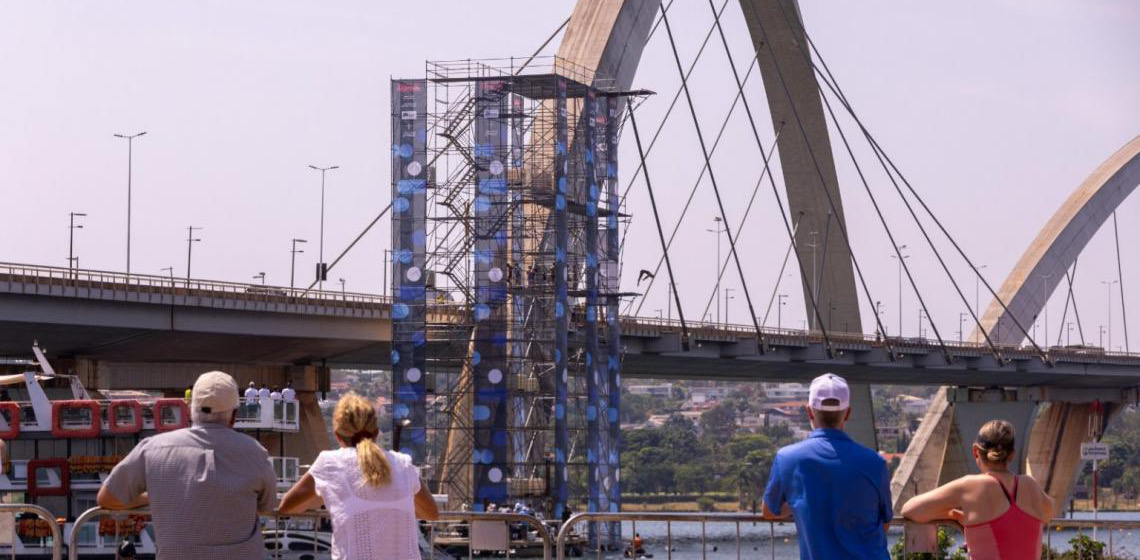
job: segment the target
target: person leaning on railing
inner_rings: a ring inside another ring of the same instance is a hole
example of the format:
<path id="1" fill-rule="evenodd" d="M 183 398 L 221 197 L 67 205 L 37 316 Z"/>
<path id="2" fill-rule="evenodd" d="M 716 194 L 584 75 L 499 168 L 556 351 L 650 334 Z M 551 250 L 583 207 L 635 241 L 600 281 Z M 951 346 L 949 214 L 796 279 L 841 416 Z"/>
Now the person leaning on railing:
<path id="1" fill-rule="evenodd" d="M 1011 474 L 1008 466 L 1014 457 L 1015 433 L 1012 424 L 1004 420 L 993 420 L 982 426 L 972 447 L 972 454 L 981 474 L 965 476 L 931 491 L 914 497 L 903 506 L 902 515 L 908 520 L 921 523 L 950 520 L 962 525 L 971 560 L 1038 560 L 1041 556 L 1043 528 L 1054 512 L 1053 499 L 1043 491 L 1032 476 Z"/>
<path id="2" fill-rule="evenodd" d="M 279 507 L 280 514 L 298 513 L 326 505 L 333 521 L 332 560 L 420 560 L 418 526 L 415 519 L 436 520 L 439 516 L 437 506 L 409 455 L 381 449 L 375 441 L 379 434 L 376 412 L 368 401 L 353 392 L 339 399 L 333 416 L 334 434 L 340 446 L 338 450 L 321 452 L 308 471 L 284 496 Z"/>
<path id="3" fill-rule="evenodd" d="M 265 449 L 253 438 L 232 429 L 239 405 L 237 384 L 229 374 L 216 371 L 202 374 L 193 386 L 191 409 L 193 426 L 145 438 L 113 469 L 98 492 L 97 504 L 106 509 L 133 509 L 149 505 L 154 526 L 158 558 L 165 560 L 200 560 L 204 559 L 261 560 L 266 557 L 257 512 L 271 509 L 276 493 L 276 478 Z"/>
<path id="4" fill-rule="evenodd" d="M 893 516 L 889 492 L 889 474 L 885 462 L 876 452 L 853 441 L 842 429 L 851 415 L 849 389 L 844 378 L 828 373 L 814 379 L 810 386 L 807 412 L 814 430 L 808 439 L 779 449 L 774 460 L 764 498 L 765 516 L 794 512 L 801 560 L 888 560 L 886 526 Z"/>

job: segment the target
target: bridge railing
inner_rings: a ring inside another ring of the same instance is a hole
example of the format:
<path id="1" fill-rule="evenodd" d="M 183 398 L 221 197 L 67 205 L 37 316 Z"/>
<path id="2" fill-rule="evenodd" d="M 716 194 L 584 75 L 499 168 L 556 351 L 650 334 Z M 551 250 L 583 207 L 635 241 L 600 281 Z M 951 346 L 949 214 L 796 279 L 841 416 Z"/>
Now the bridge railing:
<path id="1" fill-rule="evenodd" d="M 307 304 L 334 307 L 373 307 L 386 306 L 391 300 L 387 296 L 343 291 L 313 290 L 246 283 L 180 278 L 167 276 L 65 268 L 0 262 L 0 289 L 10 292 L 25 293 L 40 293 L 43 286 L 74 290 L 79 297 L 92 297 L 95 290 L 182 297 L 210 297 L 274 303 Z"/>
<path id="2" fill-rule="evenodd" d="M 898 351 L 916 350 L 925 351 L 942 349 L 937 339 L 926 337 L 903 337 L 893 336 L 883 337 L 875 334 L 855 333 L 840 331 L 829 331 L 827 339 L 833 344 L 853 344 L 882 347 L 889 344 Z M 1140 358 L 1140 353 L 1119 352 L 1091 346 L 1053 346 L 1046 349 L 1051 358 L 1076 360 L 1082 362 L 1101 360 L 1117 360 L 1134 361 Z M 686 321 L 685 325 L 691 333 L 697 336 L 721 337 L 727 334 L 755 335 L 756 331 L 754 325 L 700 321 Z M 760 332 L 774 340 L 801 344 L 824 343 L 825 339 L 821 332 L 789 328 L 761 327 Z M 672 331 L 680 331 L 682 326 L 681 320 L 655 317 L 640 317 L 622 316 L 621 321 L 624 328 L 655 328 Z M 993 349 L 984 342 L 978 342 L 943 339 L 946 348 L 954 352 L 974 354 L 989 354 Z M 1018 354 L 1037 356 L 1039 352 L 1031 345 L 995 345 L 1007 358 Z"/>
<path id="3" fill-rule="evenodd" d="M 541 550 L 542 559 L 551 560 L 554 556 L 555 540 L 545 524 L 533 516 L 511 513 L 469 512 L 441 512 L 438 520 L 428 523 L 429 558 L 437 558 L 436 549 L 453 551 L 466 548 L 464 553 L 449 556 L 473 558 L 475 552 L 470 546 L 472 535 L 477 535 L 476 542 L 485 552 L 503 552 L 509 558 L 522 547 L 534 547 Z M 297 514 L 261 513 L 266 554 L 270 558 L 294 558 L 299 553 L 308 553 L 310 558 L 328 559 L 331 549 L 330 519 L 327 511 L 321 510 Z M 67 533 L 67 554 L 69 560 L 77 560 L 84 555 L 102 552 L 99 548 L 107 549 L 104 539 L 91 539 L 91 533 L 83 529 L 90 523 L 98 519 L 112 521 L 108 523 L 100 522 L 100 529 L 111 529 L 107 541 L 116 543 L 129 534 L 120 532 L 121 527 L 141 535 L 143 531 L 141 521 L 150 517 L 149 509 L 111 510 L 95 507 L 84 512 L 77 517 Z"/>

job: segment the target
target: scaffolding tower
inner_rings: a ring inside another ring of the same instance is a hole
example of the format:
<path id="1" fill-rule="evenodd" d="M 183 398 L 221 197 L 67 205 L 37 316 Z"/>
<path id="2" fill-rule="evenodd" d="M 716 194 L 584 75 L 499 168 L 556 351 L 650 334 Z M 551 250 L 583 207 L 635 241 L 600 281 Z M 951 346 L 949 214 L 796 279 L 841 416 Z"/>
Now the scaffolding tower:
<path id="1" fill-rule="evenodd" d="M 624 97 L 584 70 L 559 58 L 529 60 L 524 74 L 518 60 L 428 62 L 425 79 L 392 81 L 393 241 L 393 420 L 408 423 L 401 448 L 427 469 L 425 476 L 434 491 L 448 495 L 449 507 L 469 506 L 474 510 L 521 503 L 554 520 L 565 517 L 568 501 L 585 502 L 589 511 L 617 511 L 620 504 L 620 235 L 626 216 L 621 213 L 617 181 L 617 150 Z M 618 536 L 616 529 L 605 528 L 607 541 Z"/>

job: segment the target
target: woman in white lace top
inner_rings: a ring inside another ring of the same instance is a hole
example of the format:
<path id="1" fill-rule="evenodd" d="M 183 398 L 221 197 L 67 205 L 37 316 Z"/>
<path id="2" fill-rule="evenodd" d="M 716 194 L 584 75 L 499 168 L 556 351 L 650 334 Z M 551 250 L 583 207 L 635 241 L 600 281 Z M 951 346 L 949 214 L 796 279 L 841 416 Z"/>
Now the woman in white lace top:
<path id="1" fill-rule="evenodd" d="M 279 507 L 280 513 L 297 513 L 325 505 L 331 514 L 333 525 L 332 560 L 420 560 L 417 518 L 431 520 L 438 518 L 438 509 L 408 455 L 381 449 L 375 442 L 378 432 L 376 414 L 370 403 L 358 395 L 350 393 L 340 399 L 334 413 L 334 433 L 341 449 L 321 452 L 308 471 L 284 496 Z"/>

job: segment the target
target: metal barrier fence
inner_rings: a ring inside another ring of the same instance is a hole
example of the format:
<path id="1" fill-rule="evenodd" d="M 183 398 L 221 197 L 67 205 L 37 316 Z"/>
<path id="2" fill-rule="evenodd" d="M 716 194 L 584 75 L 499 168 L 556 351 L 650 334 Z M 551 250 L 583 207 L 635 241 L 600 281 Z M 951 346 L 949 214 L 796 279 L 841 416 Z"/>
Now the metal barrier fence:
<path id="1" fill-rule="evenodd" d="M 51 560 L 62 560 L 63 534 L 61 527 L 54 515 L 46 509 L 40 506 L 32 504 L 0 504 L 0 513 L 8 513 L 14 516 L 18 514 L 29 513 L 34 514 L 46 523 L 51 531 Z"/>
<path id="2" fill-rule="evenodd" d="M 512 550 L 541 542 L 543 560 L 564 560 L 570 555 L 584 554 L 591 551 L 575 549 L 569 539 L 582 537 L 574 530 L 577 525 L 588 522 L 628 522 L 631 535 L 637 532 L 638 522 L 656 522 L 665 524 L 665 560 L 673 560 L 675 549 L 673 523 L 700 523 L 700 559 L 708 559 L 710 542 L 723 542 L 725 534 L 709 538 L 705 527 L 714 524 L 731 524 L 734 530 L 727 536 L 734 542 L 736 559 L 759 558 L 753 551 L 744 551 L 742 526 L 767 526 L 768 552 L 771 559 L 776 560 L 778 537 L 794 539 L 794 534 L 787 531 L 776 532 L 777 525 L 791 527 L 792 521 L 745 513 L 673 513 L 659 512 L 579 513 L 570 518 L 553 538 L 544 522 L 532 516 L 512 513 L 441 512 L 439 519 L 430 523 L 428 536 L 429 558 L 436 558 L 436 549 L 458 542 L 466 551 L 469 560 L 476 556 L 471 540 L 480 523 L 487 523 L 485 529 L 500 533 L 499 545 L 490 545 L 484 550 L 505 552 L 507 558 L 512 558 Z M 282 556 L 284 552 L 311 551 L 314 558 L 325 556 L 332 546 L 328 532 L 321 532 L 321 523 L 328 519 L 328 512 L 321 511 L 285 515 L 269 512 L 264 513 L 267 555 L 271 558 Z M 1054 534 L 1063 531 L 1076 531 L 1080 534 L 1098 530 L 1107 532 L 1105 553 L 1110 556 L 1118 553 L 1114 539 L 1114 533 L 1140 530 L 1140 521 L 1072 520 L 1057 519 L 1049 524 L 1044 536 L 1046 545 L 1052 548 Z M 77 518 L 67 541 L 69 560 L 79 560 L 82 549 L 79 540 L 82 526 L 101 516 L 116 518 L 150 515 L 147 510 L 109 510 L 92 507 Z M 62 541 L 60 527 L 47 511 L 40 507 L 21 504 L 0 504 L 0 511 L 32 512 L 47 520 L 53 531 L 53 560 L 62 560 L 60 545 Z M 513 539 L 508 527 L 513 524 L 526 525 L 535 532 L 539 541 Z M 465 529 L 466 535 L 449 537 L 437 530 L 444 524 Z M 307 527 L 297 528 L 289 524 L 296 520 L 307 521 Z M 892 526 L 903 526 L 908 523 L 899 517 L 892 521 Z M 301 543 L 299 548 L 285 548 L 285 541 Z M 606 551 L 596 546 L 592 551 L 600 559 Z M 685 552 L 684 558 L 696 558 L 692 552 Z"/>
<path id="3" fill-rule="evenodd" d="M 554 553 L 554 539 L 542 521 L 532 516 L 511 513 L 455 512 L 441 512 L 438 520 L 429 523 L 430 529 L 427 537 L 430 558 L 435 559 L 436 546 L 445 546 L 437 529 L 442 524 L 466 524 L 468 540 L 480 523 L 493 532 L 499 528 L 505 540 L 500 540 L 507 558 L 512 557 L 511 550 L 520 546 L 538 542 L 525 539 L 512 539 L 509 525 L 524 524 L 534 531 L 541 542 L 542 558 L 552 560 Z M 316 511 L 284 515 L 275 512 L 264 512 L 260 516 L 267 521 L 262 532 L 267 536 L 266 551 L 269 558 L 281 557 L 284 553 L 297 551 L 312 552 L 314 557 L 323 552 L 326 556 L 331 548 L 331 538 L 327 532 L 321 533 L 321 523 L 329 518 L 328 511 Z M 100 517 L 123 518 L 130 516 L 150 516 L 147 509 L 125 510 L 109 510 L 96 507 L 83 512 L 75 521 L 68 539 L 68 560 L 79 560 L 83 548 L 79 541 L 83 526 Z M 467 542 L 468 559 L 474 558 L 474 549 Z M 286 547 L 286 542 L 297 542 L 301 546 L 293 548 Z M 305 522 L 300 529 L 290 523 L 296 520 Z M 63 560 L 58 553 L 52 560 Z M 57 523 L 53 530 L 58 533 L 59 528 Z M 118 543 L 120 535 L 116 533 L 115 539 Z M 57 550 L 61 539 L 56 539 Z"/>

